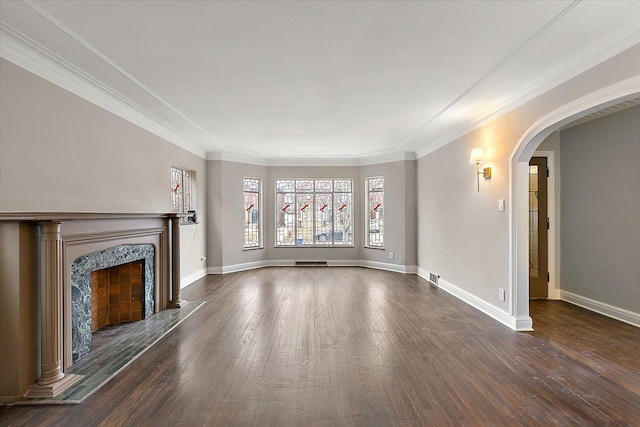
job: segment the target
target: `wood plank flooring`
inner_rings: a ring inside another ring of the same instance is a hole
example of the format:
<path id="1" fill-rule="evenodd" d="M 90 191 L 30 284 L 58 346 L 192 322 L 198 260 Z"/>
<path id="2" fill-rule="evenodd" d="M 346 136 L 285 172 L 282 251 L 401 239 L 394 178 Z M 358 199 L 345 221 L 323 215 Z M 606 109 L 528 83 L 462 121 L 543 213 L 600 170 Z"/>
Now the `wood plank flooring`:
<path id="1" fill-rule="evenodd" d="M 80 405 L 59 407 L 0 407 L 0 426 L 215 426 L 363 425 L 398 426 L 424 425 L 439 426 L 640 426 L 640 329 L 561 302 L 532 302 L 535 333 L 516 333 L 418 277 L 360 268 L 288 268 L 263 269 L 221 276 L 209 276 L 183 290 L 183 298 L 207 303 L 114 379 Z"/>

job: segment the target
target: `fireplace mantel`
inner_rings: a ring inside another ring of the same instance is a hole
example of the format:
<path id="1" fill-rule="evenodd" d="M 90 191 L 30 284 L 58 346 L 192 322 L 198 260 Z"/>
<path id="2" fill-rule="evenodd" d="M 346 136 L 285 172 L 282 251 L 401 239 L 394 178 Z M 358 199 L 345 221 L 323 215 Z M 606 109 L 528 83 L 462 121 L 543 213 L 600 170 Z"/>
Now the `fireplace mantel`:
<path id="1" fill-rule="evenodd" d="M 38 224 L 38 283 L 40 298 L 39 304 L 41 364 L 39 379 L 27 392 L 27 397 L 53 397 L 73 385 L 77 379 L 70 375 L 65 375 L 64 371 L 72 365 L 71 264 L 79 257 L 123 245 L 152 245 L 155 252 L 154 274 L 155 280 L 154 311 L 180 307 L 180 266 L 179 219 L 187 214 L 163 213 L 103 213 L 81 212 L 0 212 L 0 221 L 30 222 Z"/>
<path id="2" fill-rule="evenodd" d="M 0 220 L 27 221 L 58 221 L 83 220 L 116 219 L 133 219 L 156 218 L 163 218 L 167 219 L 175 217 L 181 218 L 188 216 L 188 214 L 178 213 L 111 213 L 89 212 L 0 212 Z"/>

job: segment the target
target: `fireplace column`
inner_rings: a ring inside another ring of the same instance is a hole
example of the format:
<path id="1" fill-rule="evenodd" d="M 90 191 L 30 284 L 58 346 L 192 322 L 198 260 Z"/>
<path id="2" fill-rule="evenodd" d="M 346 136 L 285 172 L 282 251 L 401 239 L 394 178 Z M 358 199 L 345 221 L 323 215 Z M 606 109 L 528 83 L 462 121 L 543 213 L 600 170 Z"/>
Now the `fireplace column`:
<path id="1" fill-rule="evenodd" d="M 63 254 L 60 221 L 38 222 L 40 230 L 40 269 L 39 280 L 40 302 L 41 348 L 41 374 L 37 382 L 27 392 L 25 397 L 52 397 L 60 393 L 82 378 L 76 375 L 65 376 L 63 372 L 63 349 L 64 345 L 63 324 Z"/>
<path id="2" fill-rule="evenodd" d="M 62 329 L 63 320 L 62 315 L 62 280 L 62 241 L 60 233 L 61 222 L 40 223 L 40 279 L 41 329 L 41 374 L 38 385 L 49 385 L 63 378 L 62 363 L 63 354 Z"/>
<path id="3" fill-rule="evenodd" d="M 171 300 L 167 306 L 171 308 L 181 308 L 180 289 L 180 283 L 181 279 L 180 274 L 180 226 L 179 228 L 180 217 L 177 213 L 170 216 L 171 228 L 171 290 L 172 288 L 171 296 Z"/>

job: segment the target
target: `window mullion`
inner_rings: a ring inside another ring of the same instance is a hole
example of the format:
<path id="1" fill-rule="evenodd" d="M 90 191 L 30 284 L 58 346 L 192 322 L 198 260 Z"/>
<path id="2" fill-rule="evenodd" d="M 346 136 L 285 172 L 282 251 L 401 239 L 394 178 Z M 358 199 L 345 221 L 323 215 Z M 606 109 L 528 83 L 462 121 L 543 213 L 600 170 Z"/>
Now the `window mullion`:
<path id="1" fill-rule="evenodd" d="M 331 221 L 331 233 L 332 237 L 331 242 L 331 246 L 335 246 L 335 236 L 336 232 L 335 227 L 335 214 L 334 209 L 335 211 L 334 200 L 334 194 L 333 190 L 330 196 L 331 210 L 332 214 Z"/>
<path id="2" fill-rule="evenodd" d="M 296 244 L 296 240 L 298 236 L 298 223 L 299 219 L 298 214 L 298 202 L 297 193 L 294 187 L 293 194 L 293 202 L 292 200 L 294 215 L 294 221 L 293 240 L 294 246 L 298 246 Z"/>
<path id="3" fill-rule="evenodd" d="M 182 189 L 181 194 L 181 198 L 182 212 L 185 212 L 186 210 L 185 196 L 186 192 L 185 181 L 185 172 L 181 171 L 180 175 L 181 187 Z"/>

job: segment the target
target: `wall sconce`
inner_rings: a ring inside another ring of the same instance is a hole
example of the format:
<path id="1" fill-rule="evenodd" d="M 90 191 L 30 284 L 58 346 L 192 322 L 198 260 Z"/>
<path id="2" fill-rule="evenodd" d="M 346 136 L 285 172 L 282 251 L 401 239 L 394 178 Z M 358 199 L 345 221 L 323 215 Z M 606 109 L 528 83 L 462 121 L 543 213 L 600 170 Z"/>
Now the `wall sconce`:
<path id="1" fill-rule="evenodd" d="M 487 167 L 480 171 L 479 164 L 485 161 L 485 156 L 483 148 L 474 148 L 471 153 L 470 162 L 472 164 L 476 164 L 477 188 L 479 193 L 479 178 L 481 174 L 486 179 L 491 179 L 491 167 Z"/>

